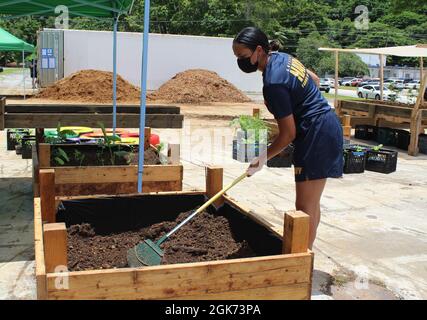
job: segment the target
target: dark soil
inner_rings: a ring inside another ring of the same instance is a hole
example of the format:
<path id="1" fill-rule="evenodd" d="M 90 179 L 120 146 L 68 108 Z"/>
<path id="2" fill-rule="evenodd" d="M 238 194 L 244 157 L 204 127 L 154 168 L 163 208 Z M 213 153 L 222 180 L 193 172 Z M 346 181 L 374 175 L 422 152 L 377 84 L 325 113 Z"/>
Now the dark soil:
<path id="1" fill-rule="evenodd" d="M 108 234 L 97 234 L 90 224 L 73 225 L 68 228 L 68 267 L 70 271 L 117 268 L 127 267 L 127 250 L 145 239 L 157 240 L 186 218 L 191 212 L 180 213 L 176 221 L 168 221 L 156 224 L 149 227 L 122 233 Z M 246 241 L 238 242 L 234 239 L 229 222 L 225 217 L 211 214 L 205 211 L 196 216 L 161 245 L 164 252 L 163 264 L 187 263 L 249 257 L 256 256 Z"/>

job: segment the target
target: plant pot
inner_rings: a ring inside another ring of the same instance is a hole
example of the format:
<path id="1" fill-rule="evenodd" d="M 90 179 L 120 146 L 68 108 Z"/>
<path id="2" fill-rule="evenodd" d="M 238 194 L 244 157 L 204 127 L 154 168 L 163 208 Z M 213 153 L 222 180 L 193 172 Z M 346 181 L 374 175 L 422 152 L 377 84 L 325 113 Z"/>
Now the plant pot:
<path id="1" fill-rule="evenodd" d="M 21 155 L 22 153 L 22 145 L 18 144 L 16 144 L 15 147 L 15 151 L 17 155 Z"/>
<path id="2" fill-rule="evenodd" d="M 15 150 L 15 145 L 18 144 L 16 137 L 17 134 L 28 134 L 30 130 L 26 129 L 10 129 L 8 130 L 7 131 L 7 149 L 8 151 Z"/>
<path id="3" fill-rule="evenodd" d="M 233 159 L 244 163 L 251 162 L 254 158 L 259 156 L 260 152 L 266 150 L 267 145 L 265 144 L 261 144 L 257 143 L 249 144 L 237 140 L 233 140 Z"/>
<path id="4" fill-rule="evenodd" d="M 36 143 L 34 142 L 30 142 L 30 144 L 26 143 L 22 145 L 22 159 L 32 159 L 32 151 L 33 143 Z"/>
<path id="5" fill-rule="evenodd" d="M 378 151 L 372 150 L 367 151 L 366 159 L 366 163 L 365 170 L 388 174 L 396 171 L 397 165 L 398 153 L 395 151 L 383 149 Z"/>
<path id="6" fill-rule="evenodd" d="M 277 155 L 271 159 L 267 161 L 267 166 L 269 167 L 282 168 L 288 168 L 292 167 L 292 166 L 294 147 L 293 145 L 289 145 Z"/>

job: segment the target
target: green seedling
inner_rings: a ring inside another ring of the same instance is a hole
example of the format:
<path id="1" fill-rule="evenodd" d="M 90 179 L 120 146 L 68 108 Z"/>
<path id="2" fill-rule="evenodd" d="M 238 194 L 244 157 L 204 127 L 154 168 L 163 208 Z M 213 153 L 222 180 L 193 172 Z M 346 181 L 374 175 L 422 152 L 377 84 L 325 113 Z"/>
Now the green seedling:
<path id="1" fill-rule="evenodd" d="M 243 115 L 238 118 L 232 120 L 230 124 L 232 127 L 239 128 L 245 133 L 246 138 L 242 140 L 246 143 L 252 144 L 260 142 L 260 132 L 265 131 L 269 134 L 269 128 L 263 120 L 257 117 L 250 116 L 246 115 Z"/>
<path id="2" fill-rule="evenodd" d="M 70 161 L 70 159 L 65 151 L 61 148 L 56 148 L 58 149 L 54 149 L 53 157 L 56 164 L 61 166 Z"/>
<path id="3" fill-rule="evenodd" d="M 114 152 L 113 150 L 116 146 L 116 142 L 120 142 L 121 140 L 120 136 L 115 135 L 111 135 L 111 136 L 107 135 L 107 133 L 105 127 L 103 123 L 98 123 L 102 131 L 103 135 L 103 139 L 99 141 L 99 145 L 102 149 L 103 150 L 108 149 L 110 155 L 110 159 L 111 165 L 115 165 L 115 153 L 118 152 L 118 151 Z M 120 145 L 119 147 L 119 151 L 120 151 Z"/>
<path id="4" fill-rule="evenodd" d="M 373 147 L 372 150 L 377 152 L 380 151 L 383 146 L 383 144 L 380 144 L 380 145 Z"/>
<path id="5" fill-rule="evenodd" d="M 79 166 L 82 166 L 82 164 L 85 158 L 85 155 L 78 150 L 76 149 L 74 149 L 74 158 L 79 164 Z"/>

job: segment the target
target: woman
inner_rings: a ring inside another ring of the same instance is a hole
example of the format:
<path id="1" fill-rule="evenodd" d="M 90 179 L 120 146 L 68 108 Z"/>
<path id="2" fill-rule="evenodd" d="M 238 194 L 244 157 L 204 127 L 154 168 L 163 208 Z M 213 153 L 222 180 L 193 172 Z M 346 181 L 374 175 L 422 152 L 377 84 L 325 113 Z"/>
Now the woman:
<path id="1" fill-rule="evenodd" d="M 320 218 L 320 199 L 326 183 L 327 178 L 338 178 L 342 176 L 343 168 L 343 133 L 339 120 L 316 86 L 317 76 L 308 70 L 296 59 L 286 53 L 271 52 L 267 36 L 260 29 L 249 27 L 242 30 L 235 38 L 233 42 L 233 50 L 239 67 L 243 72 L 250 73 L 261 70 L 263 77 L 263 93 L 267 108 L 274 116 L 278 124 L 279 134 L 266 151 L 252 161 L 247 171 L 249 177 L 261 169 L 264 164 L 279 153 L 293 141 L 294 147 L 294 163 L 296 188 L 296 209 L 303 211 L 310 216 L 310 227 L 309 246 L 312 248 Z"/>

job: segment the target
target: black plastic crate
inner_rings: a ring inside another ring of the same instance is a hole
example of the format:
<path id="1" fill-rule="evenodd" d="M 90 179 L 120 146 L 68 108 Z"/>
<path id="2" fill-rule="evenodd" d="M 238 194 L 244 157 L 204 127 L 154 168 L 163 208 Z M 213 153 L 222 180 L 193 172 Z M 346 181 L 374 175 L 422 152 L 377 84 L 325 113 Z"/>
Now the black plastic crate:
<path id="1" fill-rule="evenodd" d="M 418 145 L 420 153 L 427 154 L 427 135 L 425 134 L 420 134 L 419 137 Z"/>
<path id="2" fill-rule="evenodd" d="M 411 136 L 409 132 L 405 130 L 397 130 L 397 136 L 396 143 L 396 147 L 404 150 L 408 150 L 409 145 Z"/>
<path id="3" fill-rule="evenodd" d="M 345 149 L 343 155 L 344 153 L 344 167 L 343 171 L 345 174 L 362 173 L 365 171 L 366 157 L 366 151 L 358 151 L 351 149 Z"/>
<path id="4" fill-rule="evenodd" d="M 242 162 L 251 162 L 254 158 L 259 156 L 260 152 L 264 151 L 267 147 L 266 144 L 261 144 L 257 143 L 249 144 L 242 141 L 234 140 L 233 141 L 233 159 Z"/>
<path id="5" fill-rule="evenodd" d="M 365 170 L 388 174 L 396 171 L 397 166 L 398 152 L 384 149 L 377 151 L 371 149 L 367 151 L 366 157 L 366 161 Z"/>
<path id="6" fill-rule="evenodd" d="M 380 144 L 392 146 L 395 146 L 397 141 L 397 133 L 395 129 L 393 129 L 385 127 L 381 127 L 379 128 L 378 129 L 377 136 L 377 140 L 376 141 Z"/>
<path id="7" fill-rule="evenodd" d="M 281 167 L 284 168 L 289 167 L 287 168 L 292 167 L 293 157 L 294 147 L 293 145 L 289 145 L 277 155 L 271 159 L 267 161 L 267 166 L 270 167 L 277 168 Z"/>
<path id="8" fill-rule="evenodd" d="M 378 129 L 376 126 L 368 125 L 356 125 L 355 130 L 355 137 L 356 139 L 367 140 L 376 140 L 377 138 L 377 133 Z"/>

